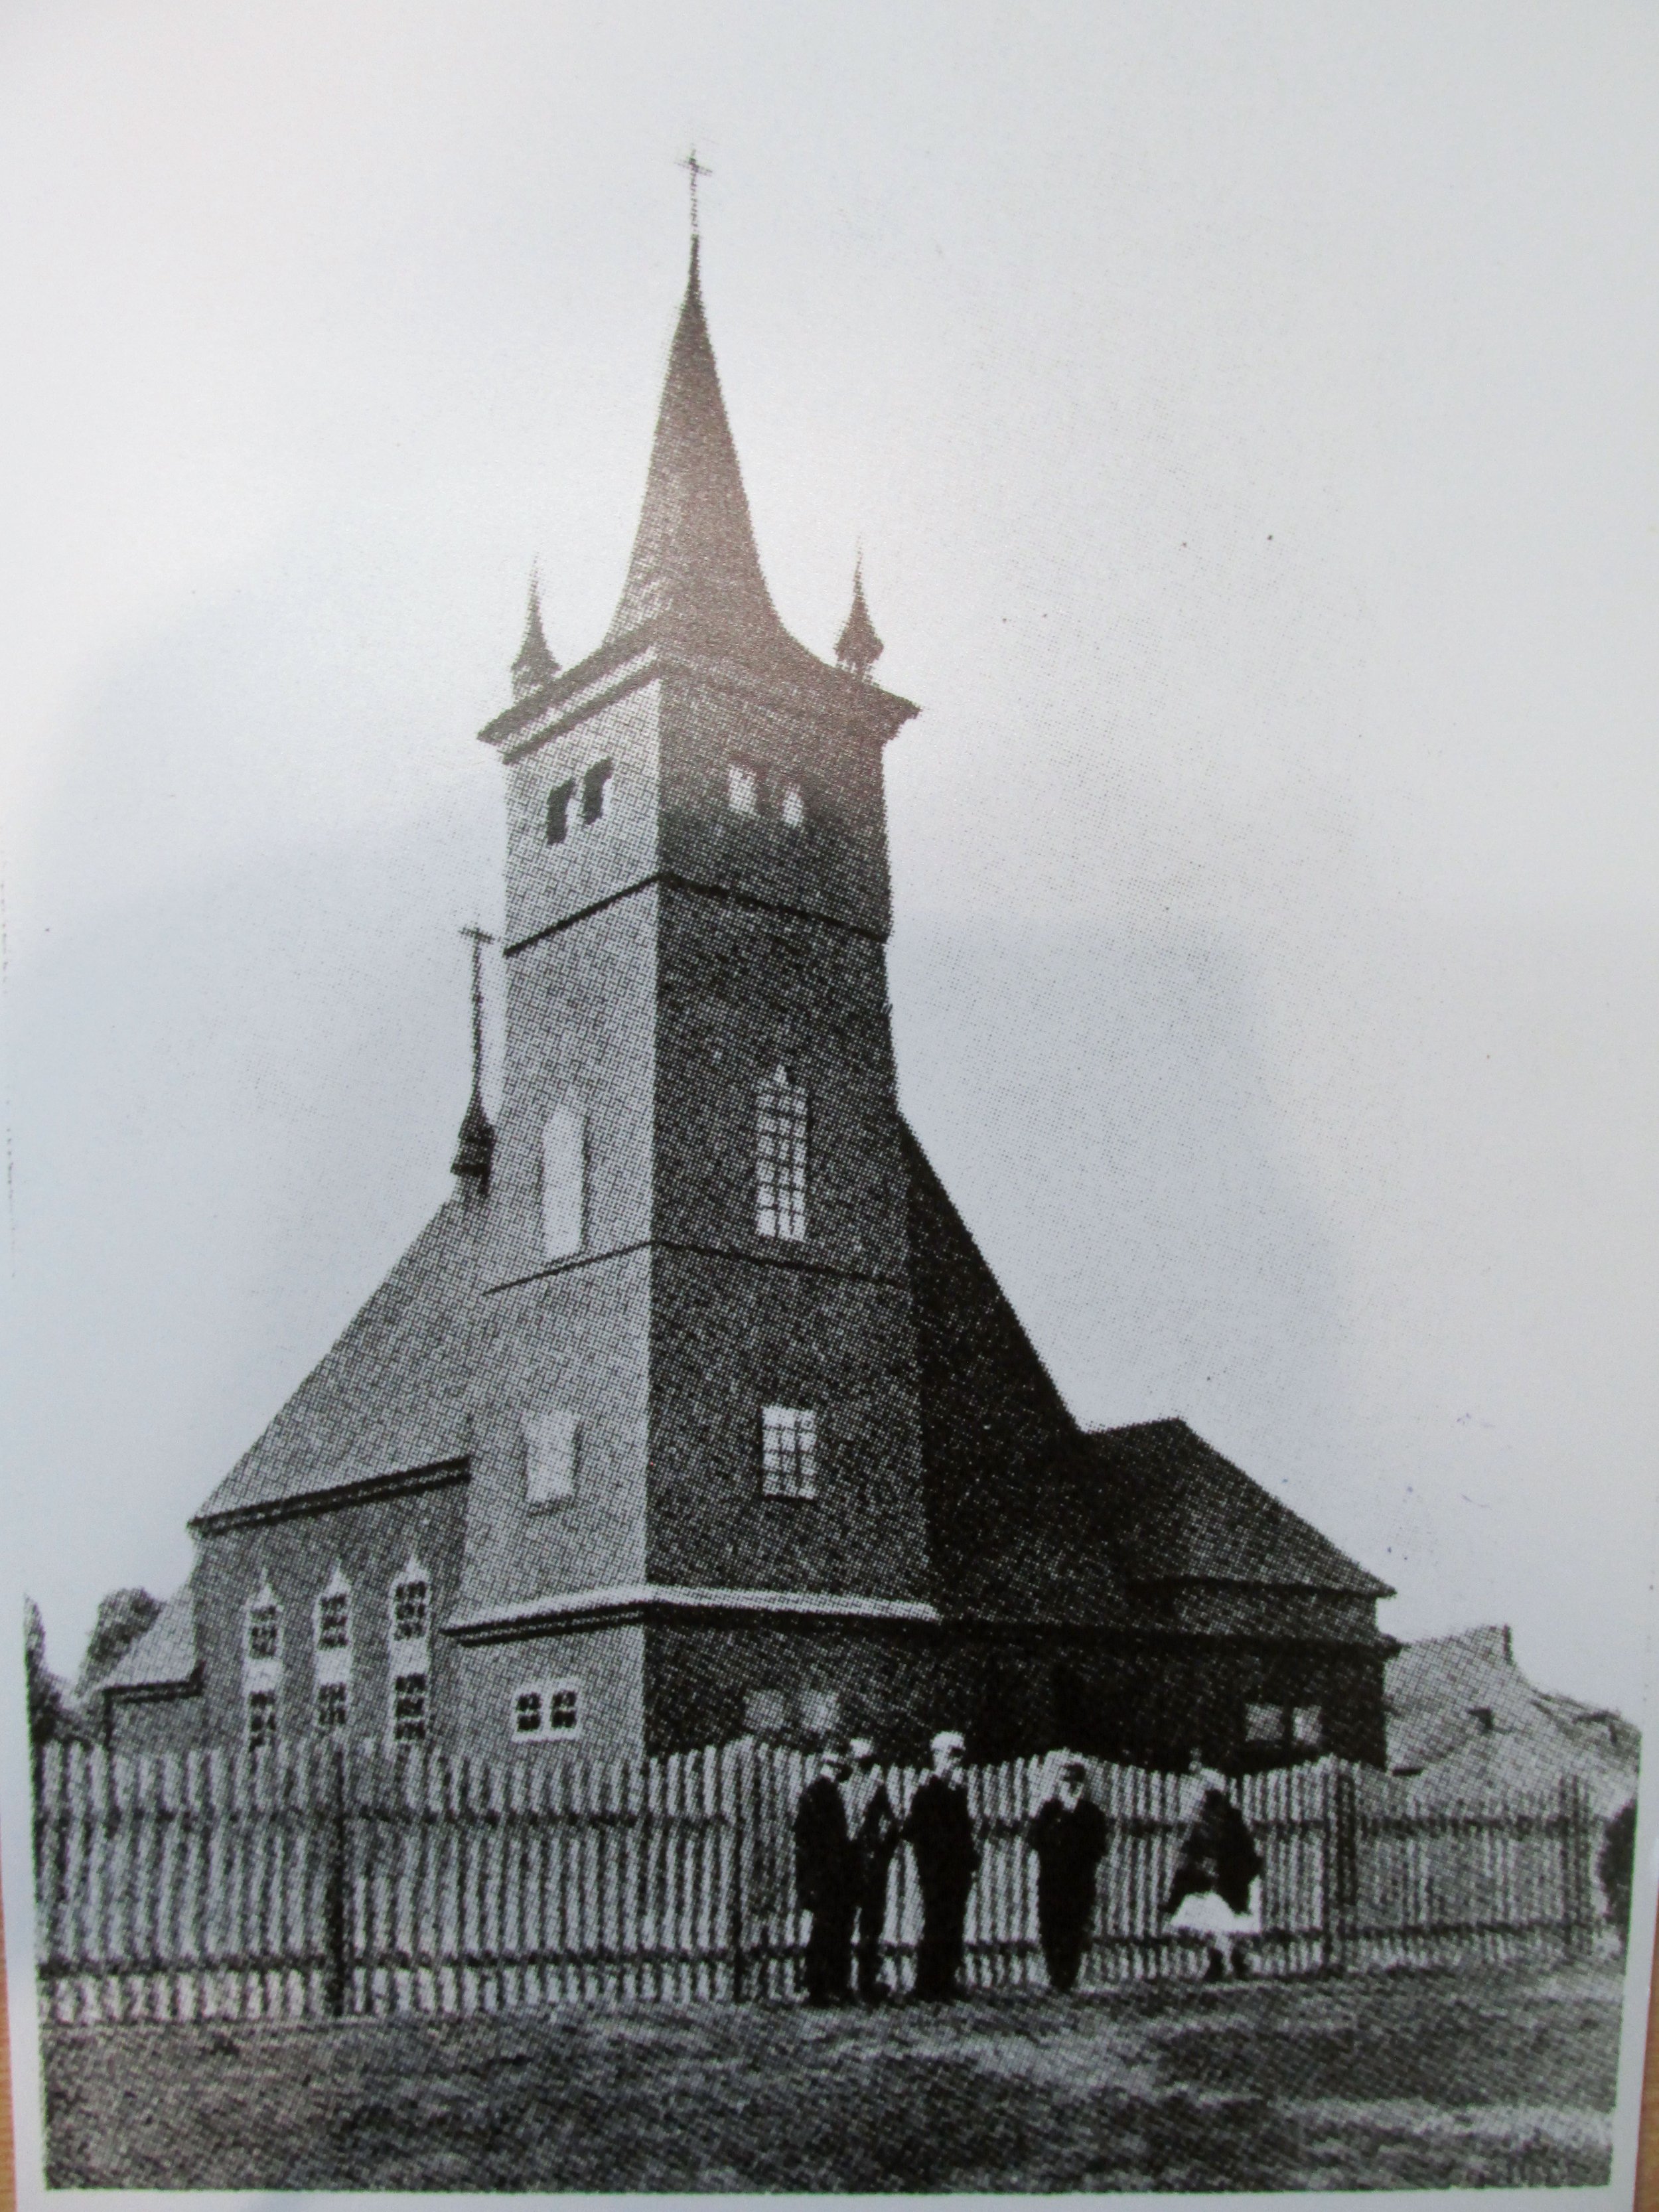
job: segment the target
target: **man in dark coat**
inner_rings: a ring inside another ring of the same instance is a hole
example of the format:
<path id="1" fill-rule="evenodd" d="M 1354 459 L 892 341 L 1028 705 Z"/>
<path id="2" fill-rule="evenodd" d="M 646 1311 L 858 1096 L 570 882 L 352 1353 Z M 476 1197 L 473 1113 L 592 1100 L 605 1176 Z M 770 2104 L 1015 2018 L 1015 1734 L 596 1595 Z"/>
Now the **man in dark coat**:
<path id="1" fill-rule="evenodd" d="M 815 2007 L 848 2002 L 853 1936 L 858 1895 L 858 1861 L 848 1832 L 841 1786 L 849 1768 L 842 1747 L 831 1744 L 824 1748 L 817 1777 L 803 1790 L 794 1814 L 794 1840 L 797 1887 L 800 1904 L 812 1917 L 805 1962 L 808 2003 Z"/>
<path id="2" fill-rule="evenodd" d="M 846 1790 L 853 1843 L 858 1863 L 856 1953 L 859 1996 L 868 2002 L 878 2002 L 888 1994 L 881 1972 L 881 1947 L 886 1915 L 889 1869 L 902 1833 L 871 1738 L 854 1738 L 848 1747 L 853 1768 Z"/>
<path id="3" fill-rule="evenodd" d="M 933 1771 L 914 1795 L 902 1832 L 914 1855 L 922 1904 L 922 1927 L 918 1950 L 915 1996 L 924 2001 L 954 2000 L 963 1961 L 965 1911 L 979 1859 L 961 1766 L 963 1744 L 961 1735 L 945 1731 L 932 1739 Z"/>
<path id="4" fill-rule="evenodd" d="M 1052 1988 L 1064 1994 L 1073 1989 L 1089 1935 L 1098 1867 L 1107 1845 L 1107 1825 L 1103 1814 L 1085 1794 L 1086 1769 L 1082 1759 L 1071 1756 L 1060 1762 L 1057 1790 L 1045 1800 L 1027 1830 L 1027 1841 L 1038 1863 L 1037 1902 L 1039 1935 Z"/>

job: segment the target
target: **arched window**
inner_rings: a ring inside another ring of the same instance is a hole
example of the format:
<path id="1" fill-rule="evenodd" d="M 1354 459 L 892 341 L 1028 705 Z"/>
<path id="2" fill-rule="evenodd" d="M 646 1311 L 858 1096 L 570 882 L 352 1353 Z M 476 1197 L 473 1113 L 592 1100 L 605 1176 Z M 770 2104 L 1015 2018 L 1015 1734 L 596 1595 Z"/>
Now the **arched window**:
<path id="1" fill-rule="evenodd" d="M 242 1674 L 246 1747 L 254 1751 L 276 1744 L 278 1735 L 282 1661 L 282 1609 L 268 1577 L 247 1602 L 244 1610 Z"/>
<path id="2" fill-rule="evenodd" d="M 429 1722 L 429 1646 L 431 1598 L 429 1578 L 421 1563 L 412 1556 L 402 1574 L 392 1584 L 390 1595 L 390 1687 L 389 1733 L 393 1745 L 420 1743 L 427 1741 Z"/>
<path id="3" fill-rule="evenodd" d="M 314 1607 L 313 1700 L 313 1726 L 318 1734 L 332 1734 L 343 1730 L 349 1723 L 352 1663 L 351 1591 L 337 1563 Z"/>
<path id="4" fill-rule="evenodd" d="M 757 1115 L 756 1227 L 757 1235 L 795 1242 L 806 1237 L 809 1161 L 809 1103 L 806 1091 L 792 1081 L 787 1070 L 780 1066 L 758 1085 Z"/>

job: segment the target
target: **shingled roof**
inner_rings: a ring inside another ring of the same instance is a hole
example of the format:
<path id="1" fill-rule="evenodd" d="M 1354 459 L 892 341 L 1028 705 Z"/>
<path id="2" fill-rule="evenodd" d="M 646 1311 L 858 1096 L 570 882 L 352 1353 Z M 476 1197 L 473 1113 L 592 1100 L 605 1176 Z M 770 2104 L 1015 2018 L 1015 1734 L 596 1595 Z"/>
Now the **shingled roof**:
<path id="1" fill-rule="evenodd" d="M 1361 1568 L 1321 1534 L 1206 1443 L 1184 1420 L 1175 1418 L 1089 1433 L 1085 1440 L 1104 1487 L 1115 1551 L 1132 1583 L 1203 1583 L 1317 1590 L 1376 1599 L 1394 1595 L 1389 1587 Z"/>
<path id="2" fill-rule="evenodd" d="M 487 1323 L 477 1293 L 475 1224 L 480 1215 L 456 1196 L 444 1203 L 329 1351 L 194 1517 L 198 1528 L 235 1515 L 461 1459 L 469 1450 L 468 1399 L 482 1360 Z"/>

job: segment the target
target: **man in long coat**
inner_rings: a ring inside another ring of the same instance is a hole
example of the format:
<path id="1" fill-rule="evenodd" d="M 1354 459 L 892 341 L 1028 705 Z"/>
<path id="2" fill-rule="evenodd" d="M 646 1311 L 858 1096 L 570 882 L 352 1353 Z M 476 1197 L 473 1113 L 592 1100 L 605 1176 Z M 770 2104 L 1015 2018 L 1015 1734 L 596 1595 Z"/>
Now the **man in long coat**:
<path id="1" fill-rule="evenodd" d="M 808 2003 L 816 2007 L 849 2002 L 853 1936 L 858 1896 L 858 1860 L 848 1832 L 841 1785 L 849 1768 L 842 1746 L 826 1745 L 817 1778 L 803 1790 L 794 1814 L 794 1844 L 797 1887 L 800 1905 L 812 1916 L 805 1961 Z"/>
<path id="2" fill-rule="evenodd" d="M 1068 1756 L 1060 1763 L 1056 1790 L 1046 1799 L 1027 1829 L 1027 1841 L 1038 1863 L 1037 1899 L 1039 1936 L 1052 1988 L 1063 1994 L 1073 1989 L 1087 1941 L 1094 1903 L 1097 1872 L 1106 1849 L 1107 1826 L 1104 1815 L 1085 1793 L 1086 1770 L 1083 1759 Z"/>
<path id="3" fill-rule="evenodd" d="M 957 1733 L 943 1732 L 932 1739 L 933 1771 L 914 1796 L 902 1831 L 914 1855 L 922 1904 L 922 1927 L 918 1951 L 915 1995 L 918 1999 L 947 2002 L 955 1998 L 963 1961 L 964 1916 L 979 1858 L 961 1765 L 964 1741 Z"/>
<path id="4" fill-rule="evenodd" d="M 858 1863 L 856 1958 L 859 1996 L 868 2002 L 877 2002 L 887 1994 L 881 1971 L 881 1947 L 886 1914 L 889 1871 L 902 1832 L 871 1738 L 854 1738 L 848 1747 L 853 1768 L 845 1790 L 852 1839 Z"/>

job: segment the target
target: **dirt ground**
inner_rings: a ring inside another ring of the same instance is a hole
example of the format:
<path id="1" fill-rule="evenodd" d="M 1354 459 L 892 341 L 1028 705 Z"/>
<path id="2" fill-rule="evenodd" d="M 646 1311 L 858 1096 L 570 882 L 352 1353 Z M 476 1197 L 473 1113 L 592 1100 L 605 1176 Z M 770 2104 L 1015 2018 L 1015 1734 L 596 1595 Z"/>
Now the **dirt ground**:
<path id="1" fill-rule="evenodd" d="M 1559 2186 L 1606 2184 L 1619 2023 L 1619 1984 L 1610 1967 L 1139 1990 L 1068 1999 L 1012 1992 L 945 2008 L 898 2006 L 871 2014 L 757 2006 L 263 2027 L 146 2026 L 47 2030 L 45 2053 L 52 2186 L 236 2189 L 1042 2191 Z"/>

